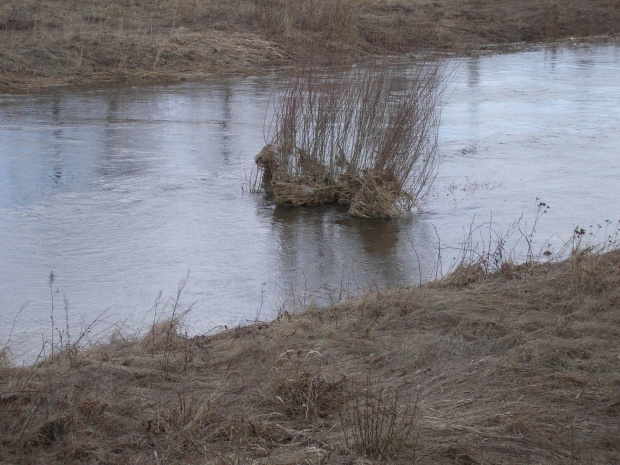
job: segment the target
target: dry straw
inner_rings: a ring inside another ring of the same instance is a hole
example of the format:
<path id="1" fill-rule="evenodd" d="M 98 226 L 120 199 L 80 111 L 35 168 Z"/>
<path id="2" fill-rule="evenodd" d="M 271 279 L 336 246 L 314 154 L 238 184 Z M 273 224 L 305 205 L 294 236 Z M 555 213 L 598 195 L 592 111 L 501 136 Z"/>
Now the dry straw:
<path id="1" fill-rule="evenodd" d="M 463 265 L 481 266 L 479 278 L 460 282 L 451 278 L 417 287 L 370 292 L 325 308 L 311 307 L 302 313 L 283 312 L 273 321 L 190 338 L 180 330 L 182 280 L 171 302 L 172 321 L 161 321 L 157 303 L 152 330 L 144 335 L 116 333 L 109 343 L 80 348 L 77 352 L 60 348 L 34 365 L 19 367 L 0 361 L 0 463 L 262 464 L 303 463 L 346 465 L 351 463 L 432 464 L 477 463 L 617 463 L 620 456 L 620 398 L 618 394 L 618 341 L 620 337 L 620 252 L 617 248 L 620 224 L 607 222 L 599 228 L 605 244 L 595 247 L 596 235 L 577 226 L 566 261 L 485 266 L 489 252 L 506 246 L 502 244 L 478 248 Z"/>

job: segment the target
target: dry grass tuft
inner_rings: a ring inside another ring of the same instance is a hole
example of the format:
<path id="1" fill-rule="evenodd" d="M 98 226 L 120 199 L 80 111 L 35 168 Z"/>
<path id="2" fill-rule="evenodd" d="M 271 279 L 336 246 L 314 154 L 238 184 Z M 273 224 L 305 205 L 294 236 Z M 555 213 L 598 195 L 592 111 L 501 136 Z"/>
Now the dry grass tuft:
<path id="1" fill-rule="evenodd" d="M 304 417 L 308 419 L 313 418 L 325 418 L 339 410 L 342 399 L 343 383 L 346 378 L 337 379 L 332 381 L 318 374 L 311 373 L 303 370 L 278 370 L 273 375 L 272 386 L 274 407 L 282 412 L 290 418 Z"/>
<path id="2" fill-rule="evenodd" d="M 296 207 L 307 206 L 316 206 L 335 203 L 337 201 L 336 192 L 336 187 L 314 182 L 303 184 L 297 184 L 290 182 L 277 181 L 270 184 L 276 206 L 277 205 Z"/>
<path id="3" fill-rule="evenodd" d="M 455 270 L 446 277 L 445 282 L 450 285 L 459 288 L 469 285 L 478 281 L 486 275 L 484 268 L 479 264 L 459 264 Z"/>
<path id="4" fill-rule="evenodd" d="M 359 1 L 351 0 L 256 0 L 255 5 L 255 19 L 258 24 L 275 34 L 281 34 L 288 38 L 294 31 L 304 31 L 324 33 L 328 36 L 346 40 L 356 38 L 356 30 L 355 21 L 359 6 Z"/>

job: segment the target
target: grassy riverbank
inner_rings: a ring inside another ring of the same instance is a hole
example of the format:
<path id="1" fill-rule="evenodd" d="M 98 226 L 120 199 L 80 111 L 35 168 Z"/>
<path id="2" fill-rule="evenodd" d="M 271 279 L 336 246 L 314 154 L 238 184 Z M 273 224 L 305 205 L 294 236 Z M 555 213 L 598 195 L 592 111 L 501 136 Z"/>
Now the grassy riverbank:
<path id="1" fill-rule="evenodd" d="M 618 463 L 620 459 L 620 349 L 620 250 L 602 254 L 575 252 L 566 262 L 502 267 L 500 272 L 488 276 L 477 266 L 464 267 L 444 280 L 417 287 L 371 293 L 329 308 L 312 308 L 300 314 L 283 313 L 273 321 L 228 330 L 218 334 L 190 339 L 180 336 L 174 324 L 162 323 L 140 338 L 117 334 L 109 344 L 73 352 L 70 347 L 35 366 L 18 368 L 0 364 L 0 463 L 161 463 L 255 464 L 450 463 L 466 464 L 513 463 Z"/>
<path id="2" fill-rule="evenodd" d="M 318 63 L 340 62 L 344 59 L 361 60 L 368 56 L 435 51 L 466 53 L 489 46 L 597 36 L 614 36 L 620 32 L 620 3 L 616 0 L 569 0 L 561 2 L 530 0 L 509 1 L 473 0 L 438 0 L 433 2 L 422 0 L 166 0 L 5 0 L 0 5 L 0 92 L 58 84 L 132 80 L 166 80 L 208 73 L 229 72 L 253 73 L 310 59 Z"/>

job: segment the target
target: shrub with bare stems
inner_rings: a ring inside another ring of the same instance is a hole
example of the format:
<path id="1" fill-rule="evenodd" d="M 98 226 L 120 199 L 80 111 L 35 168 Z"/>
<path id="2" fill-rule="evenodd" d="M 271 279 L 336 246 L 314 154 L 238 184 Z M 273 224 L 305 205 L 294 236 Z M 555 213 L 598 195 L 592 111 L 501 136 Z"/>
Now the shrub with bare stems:
<path id="1" fill-rule="evenodd" d="M 350 395 L 352 404 L 340 414 L 340 422 L 344 432 L 345 442 L 350 450 L 360 452 L 366 456 L 386 460 L 392 458 L 405 450 L 409 448 L 410 463 L 415 463 L 415 455 L 417 448 L 417 436 L 418 432 L 417 418 L 418 398 L 401 399 L 401 387 L 389 391 L 378 388 L 368 376 L 363 390 L 352 383 Z M 404 405 L 400 405 L 402 400 L 406 400 Z"/>
<path id="2" fill-rule="evenodd" d="M 339 203 L 348 206 L 350 215 L 360 217 L 395 217 L 409 210 L 424 196 L 435 177 L 437 162 L 437 143 L 441 96 L 445 86 L 445 65 L 435 62 L 405 68 L 381 63 L 342 71 L 321 74 L 312 68 L 296 71 L 279 100 L 267 136 L 267 144 L 255 160 L 262 173 L 263 186 L 272 189 L 276 204 L 296 206 Z"/>

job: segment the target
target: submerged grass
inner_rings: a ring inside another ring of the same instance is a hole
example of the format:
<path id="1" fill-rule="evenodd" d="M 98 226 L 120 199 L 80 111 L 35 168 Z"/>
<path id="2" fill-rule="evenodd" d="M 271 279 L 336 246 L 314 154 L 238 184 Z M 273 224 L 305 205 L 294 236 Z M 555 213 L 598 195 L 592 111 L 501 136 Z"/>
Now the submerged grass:
<path id="1" fill-rule="evenodd" d="M 422 286 L 371 292 L 328 307 L 311 307 L 300 313 L 283 312 L 274 321 L 239 327 L 211 335 L 187 338 L 176 321 L 154 325 L 151 332 L 139 338 L 117 332 L 111 342 L 71 353 L 61 350 L 31 366 L 16 367 L 0 362 L 0 460 L 9 463 L 168 463 L 253 464 L 316 463 L 614 463 L 619 461 L 620 367 L 620 251 L 588 248 L 581 244 L 563 262 L 506 264 L 498 269 L 484 268 L 474 280 L 456 280 L 451 276 Z"/>

